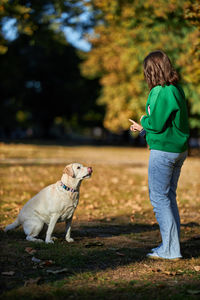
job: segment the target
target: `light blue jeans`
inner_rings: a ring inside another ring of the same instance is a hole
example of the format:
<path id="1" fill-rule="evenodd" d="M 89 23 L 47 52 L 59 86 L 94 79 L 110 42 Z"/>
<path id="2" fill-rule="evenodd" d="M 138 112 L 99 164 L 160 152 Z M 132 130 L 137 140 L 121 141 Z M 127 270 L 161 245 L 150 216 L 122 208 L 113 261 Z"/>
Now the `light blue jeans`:
<path id="1" fill-rule="evenodd" d="M 148 173 L 149 194 L 151 203 L 153 207 L 154 212 L 159 225 L 162 239 L 161 245 L 156 248 L 152 249 L 152 251 L 157 253 L 161 257 L 168 259 L 181 258 L 180 245 L 180 218 L 176 200 L 176 193 L 177 185 L 183 163 L 187 156 L 187 151 L 182 153 L 175 153 L 167 152 L 156 150 L 151 150 L 150 153 Z"/>

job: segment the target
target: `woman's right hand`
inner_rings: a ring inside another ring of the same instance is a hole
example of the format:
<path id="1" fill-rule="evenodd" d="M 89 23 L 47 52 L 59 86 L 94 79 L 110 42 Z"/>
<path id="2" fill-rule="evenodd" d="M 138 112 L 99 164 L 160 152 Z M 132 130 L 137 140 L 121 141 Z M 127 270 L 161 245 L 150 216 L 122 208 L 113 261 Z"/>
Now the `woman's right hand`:
<path id="1" fill-rule="evenodd" d="M 140 131 L 138 132 L 142 131 L 143 127 L 139 124 L 131 119 L 128 120 L 133 124 L 130 126 L 130 130 L 135 132 L 138 131 Z"/>

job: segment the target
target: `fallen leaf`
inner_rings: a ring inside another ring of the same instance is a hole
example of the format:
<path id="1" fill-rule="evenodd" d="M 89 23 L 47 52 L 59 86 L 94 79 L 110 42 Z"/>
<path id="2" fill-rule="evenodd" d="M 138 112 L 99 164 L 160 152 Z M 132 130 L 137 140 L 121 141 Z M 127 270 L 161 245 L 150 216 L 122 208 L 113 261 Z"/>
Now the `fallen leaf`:
<path id="1" fill-rule="evenodd" d="M 117 255 L 120 256 L 124 256 L 126 255 L 120 252 L 116 252 Z"/>
<path id="2" fill-rule="evenodd" d="M 55 274 L 67 272 L 70 271 L 66 268 L 62 268 L 64 269 L 56 270 L 46 270 L 47 273 L 50 273 Z"/>
<path id="3" fill-rule="evenodd" d="M 156 287 L 161 289 L 166 287 L 166 285 L 164 284 L 163 284 L 156 285 L 158 286 Z"/>
<path id="4" fill-rule="evenodd" d="M 100 242 L 93 242 L 85 244 L 86 249 L 87 248 L 99 246 L 103 246 L 104 244 Z"/>
<path id="5" fill-rule="evenodd" d="M 109 247 L 108 250 L 117 251 L 119 250 L 119 248 Z"/>
<path id="6" fill-rule="evenodd" d="M 25 287 L 29 285 L 37 284 L 41 278 L 42 277 L 39 277 L 35 278 L 31 278 L 26 281 L 25 281 L 24 285 Z"/>
<path id="7" fill-rule="evenodd" d="M 32 255 L 37 252 L 36 250 L 30 247 L 26 247 L 25 250 L 26 252 Z"/>
<path id="8" fill-rule="evenodd" d="M 170 276 L 174 276 L 178 273 L 174 272 L 168 271 L 163 271 L 162 273 Z"/>
<path id="9" fill-rule="evenodd" d="M 112 183 L 117 184 L 119 182 L 119 178 L 115 177 L 114 176 L 111 180 Z"/>
<path id="10" fill-rule="evenodd" d="M 32 261 L 36 263 L 40 263 L 41 261 L 41 260 L 33 256 L 32 259 Z"/>
<path id="11" fill-rule="evenodd" d="M 200 294 L 200 290 L 192 290 L 191 289 L 187 290 L 188 295 L 189 294 L 194 295 Z"/>
<path id="12" fill-rule="evenodd" d="M 54 264 L 55 262 L 51 260 L 45 260 L 47 261 L 42 261 L 40 264 L 40 266 L 48 266 Z"/>
<path id="13" fill-rule="evenodd" d="M 54 261 L 51 260 L 47 260 L 43 263 L 47 266 L 54 264 Z"/>
<path id="14" fill-rule="evenodd" d="M 12 276 L 16 273 L 13 271 L 9 271 L 8 272 L 4 272 L 0 273 L 3 275 Z"/>
<path id="15" fill-rule="evenodd" d="M 200 271 L 200 266 L 194 266 L 195 271 L 198 271 L 196 272 Z"/>

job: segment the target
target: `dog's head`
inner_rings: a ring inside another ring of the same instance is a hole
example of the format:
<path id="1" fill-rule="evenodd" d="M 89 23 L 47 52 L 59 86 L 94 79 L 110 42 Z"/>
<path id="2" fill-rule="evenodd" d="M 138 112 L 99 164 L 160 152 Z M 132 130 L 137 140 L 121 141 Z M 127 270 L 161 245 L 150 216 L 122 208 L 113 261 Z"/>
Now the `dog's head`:
<path id="1" fill-rule="evenodd" d="M 92 167 L 85 167 L 81 164 L 77 163 L 73 163 L 66 166 L 63 171 L 63 175 L 65 174 L 73 178 L 74 178 L 82 180 L 86 178 L 87 178 L 91 177 L 92 173 L 93 172 Z"/>

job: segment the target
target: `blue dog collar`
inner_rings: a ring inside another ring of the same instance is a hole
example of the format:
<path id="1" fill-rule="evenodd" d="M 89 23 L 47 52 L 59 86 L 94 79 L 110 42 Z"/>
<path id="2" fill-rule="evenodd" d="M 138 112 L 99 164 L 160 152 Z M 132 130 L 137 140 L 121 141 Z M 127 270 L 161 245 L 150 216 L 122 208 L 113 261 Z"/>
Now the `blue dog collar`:
<path id="1" fill-rule="evenodd" d="M 67 186 L 61 182 L 61 185 L 65 190 L 73 192 L 78 192 L 78 190 L 71 188 Z"/>

